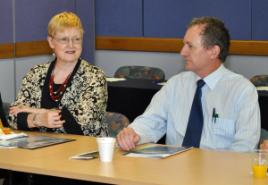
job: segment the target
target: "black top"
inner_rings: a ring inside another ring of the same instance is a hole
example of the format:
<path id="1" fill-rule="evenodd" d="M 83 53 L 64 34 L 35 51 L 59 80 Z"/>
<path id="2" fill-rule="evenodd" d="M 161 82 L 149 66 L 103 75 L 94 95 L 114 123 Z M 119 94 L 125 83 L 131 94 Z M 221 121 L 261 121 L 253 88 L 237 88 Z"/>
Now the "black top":
<path id="1" fill-rule="evenodd" d="M 67 108 L 61 105 L 60 100 L 56 102 L 52 100 L 49 94 L 49 80 L 51 76 L 53 69 L 55 65 L 55 60 L 54 60 L 49 67 L 44 86 L 43 87 L 42 91 L 41 104 L 41 108 L 50 109 L 56 108 L 60 108 L 61 112 L 62 120 L 65 120 L 65 123 L 63 125 L 65 132 L 71 134 L 76 134 L 83 135 L 83 133 L 80 126 L 76 121 L 72 115 L 68 110 Z M 31 129 L 28 127 L 27 118 L 29 113 L 19 113 L 18 116 L 18 120 L 16 120 L 20 123 L 18 125 L 18 129 L 25 130 L 34 130 L 36 129 Z M 81 60 L 79 59 L 71 75 L 67 84 L 67 87 L 71 85 L 73 77 L 76 72 L 80 66 Z M 60 86 L 62 84 L 54 84 L 54 85 L 53 89 L 57 90 Z M 55 130 L 52 128 L 48 128 L 47 130 L 48 132 L 52 132 Z"/>

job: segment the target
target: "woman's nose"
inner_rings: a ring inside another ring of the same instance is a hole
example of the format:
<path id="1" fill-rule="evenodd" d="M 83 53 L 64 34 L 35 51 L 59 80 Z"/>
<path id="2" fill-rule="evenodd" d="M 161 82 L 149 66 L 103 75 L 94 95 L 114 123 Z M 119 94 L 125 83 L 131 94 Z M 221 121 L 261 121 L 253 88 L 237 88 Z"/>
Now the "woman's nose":
<path id="1" fill-rule="evenodd" d="M 69 39 L 67 45 L 72 47 L 74 44 L 74 40 L 73 39 Z"/>

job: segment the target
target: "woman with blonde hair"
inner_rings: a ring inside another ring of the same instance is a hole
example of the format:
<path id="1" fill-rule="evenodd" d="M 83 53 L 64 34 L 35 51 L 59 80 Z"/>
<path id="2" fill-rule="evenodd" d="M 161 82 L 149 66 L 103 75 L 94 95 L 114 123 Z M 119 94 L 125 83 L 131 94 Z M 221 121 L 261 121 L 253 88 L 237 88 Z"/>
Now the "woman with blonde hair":
<path id="1" fill-rule="evenodd" d="M 48 25 L 48 35 L 47 39 L 49 44 L 55 55 L 55 60 L 49 63 L 34 66 L 23 79 L 16 100 L 10 110 L 11 120 L 10 124 L 14 129 L 31 130 L 37 130 L 45 132 L 51 132 L 77 134 L 93 136 L 103 136 L 107 135 L 107 127 L 102 121 L 106 109 L 107 99 L 107 85 L 103 71 L 97 67 L 90 64 L 86 61 L 80 58 L 82 50 L 83 34 L 84 32 L 82 24 L 78 16 L 71 12 L 62 12 L 52 17 Z"/>

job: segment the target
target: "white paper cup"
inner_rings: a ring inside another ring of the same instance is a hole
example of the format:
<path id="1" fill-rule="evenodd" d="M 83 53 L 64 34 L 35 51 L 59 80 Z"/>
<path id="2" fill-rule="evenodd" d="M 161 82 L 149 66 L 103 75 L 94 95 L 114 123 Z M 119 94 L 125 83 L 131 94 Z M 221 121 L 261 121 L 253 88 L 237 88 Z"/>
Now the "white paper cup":
<path id="1" fill-rule="evenodd" d="M 113 158 L 114 149 L 115 143 L 115 138 L 111 137 L 97 137 L 97 142 L 99 151 L 99 155 L 101 162 L 111 162 Z"/>

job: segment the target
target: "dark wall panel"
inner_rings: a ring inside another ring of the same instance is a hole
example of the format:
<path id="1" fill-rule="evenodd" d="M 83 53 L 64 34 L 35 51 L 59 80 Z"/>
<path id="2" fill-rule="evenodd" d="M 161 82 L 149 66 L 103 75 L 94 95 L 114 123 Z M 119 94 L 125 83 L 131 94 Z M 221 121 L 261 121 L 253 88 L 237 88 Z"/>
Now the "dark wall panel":
<path id="1" fill-rule="evenodd" d="M 123 36 L 143 36 L 142 6 L 142 0 L 96 0 L 96 35 Z"/>
<path id="2" fill-rule="evenodd" d="M 12 1 L 10 0 L 0 0 L 0 26 L 1 24 L 0 33 L 0 43 L 12 43 L 13 41 L 13 33 L 12 16 Z"/>
<path id="3" fill-rule="evenodd" d="M 43 0 L 16 0 L 16 5 L 15 9 L 16 15 L 16 42 L 30 41 L 37 40 L 42 40 L 46 39 L 47 35 L 47 26 L 48 22 L 52 16 L 59 12 L 64 11 L 75 11 L 75 0 L 61 1 Z"/>
<path id="4" fill-rule="evenodd" d="M 94 8 L 95 10 L 94 0 L 76 0 L 76 12 L 77 14 L 80 18 L 83 24 L 85 32 L 84 34 L 83 49 L 82 58 L 86 59 L 88 62 L 93 63 L 94 61 L 95 40 L 95 28 L 94 30 L 95 24 L 95 13 Z"/>
<path id="5" fill-rule="evenodd" d="M 237 0 L 233 1 L 219 0 L 179 0 L 144 0 L 144 35 L 147 37 L 178 37 L 182 38 L 184 34 L 187 23 L 194 17 L 203 16 L 213 16 L 217 17 L 221 19 L 225 22 L 231 33 L 232 39 L 251 39 L 251 0 Z"/>
<path id="6" fill-rule="evenodd" d="M 252 39 L 255 40 L 268 40 L 268 21 L 267 23 L 268 17 L 268 1 L 266 0 L 252 0 Z"/>

